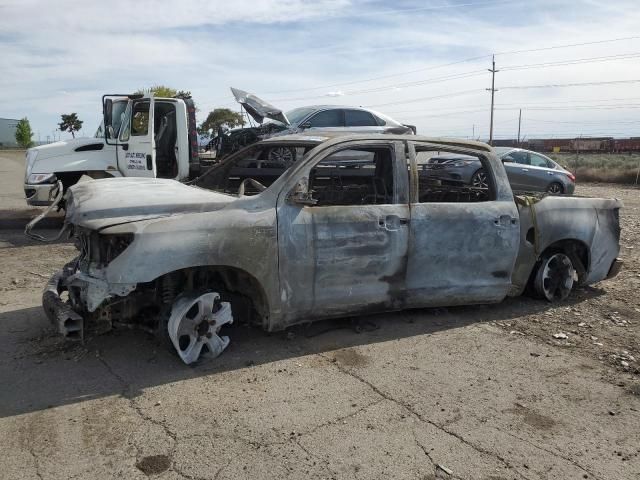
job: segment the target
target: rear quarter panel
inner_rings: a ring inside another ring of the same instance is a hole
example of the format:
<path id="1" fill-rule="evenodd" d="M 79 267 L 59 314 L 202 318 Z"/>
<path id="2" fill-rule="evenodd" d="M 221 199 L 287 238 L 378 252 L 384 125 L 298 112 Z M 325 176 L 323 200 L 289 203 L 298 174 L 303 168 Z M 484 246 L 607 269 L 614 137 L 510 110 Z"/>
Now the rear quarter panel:
<path id="1" fill-rule="evenodd" d="M 530 206 L 519 205 L 521 228 L 520 250 L 512 279 L 515 293 L 521 293 L 525 287 L 532 269 L 542 253 L 552 245 L 560 241 L 571 240 L 579 241 L 587 247 L 589 255 L 588 265 L 584 265 L 587 275 L 583 283 L 588 284 L 597 282 L 605 278 L 613 261 L 619 253 L 619 232 L 618 209 L 622 207 L 622 203 L 614 199 L 608 199 L 548 196 Z M 535 228 L 535 237 L 530 234 L 531 228 Z"/>

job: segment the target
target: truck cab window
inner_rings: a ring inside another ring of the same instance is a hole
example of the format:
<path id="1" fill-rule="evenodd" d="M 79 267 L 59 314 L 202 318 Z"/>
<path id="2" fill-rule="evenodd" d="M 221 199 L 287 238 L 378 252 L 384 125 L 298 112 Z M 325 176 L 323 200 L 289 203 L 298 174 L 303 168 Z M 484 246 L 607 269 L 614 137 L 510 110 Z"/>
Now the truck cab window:
<path id="1" fill-rule="evenodd" d="M 481 156 L 464 153 L 437 151 L 427 148 L 416 147 L 418 198 L 419 203 L 444 202 L 461 202 L 459 203 L 488 201 L 495 198 L 495 193 L 493 180 L 490 174 L 491 169 L 486 167 L 487 160 Z"/>
<path id="2" fill-rule="evenodd" d="M 344 150 L 333 154 L 315 166 L 311 172 L 309 182 L 309 189 L 314 199 L 318 202 L 315 206 L 361 205 L 394 204 L 394 187 L 393 154 L 390 148 L 379 148 Z"/>
<path id="3" fill-rule="evenodd" d="M 131 127 L 131 136 L 144 136 L 148 134 L 149 120 L 149 102 L 136 102 L 133 106 L 132 112 Z"/>

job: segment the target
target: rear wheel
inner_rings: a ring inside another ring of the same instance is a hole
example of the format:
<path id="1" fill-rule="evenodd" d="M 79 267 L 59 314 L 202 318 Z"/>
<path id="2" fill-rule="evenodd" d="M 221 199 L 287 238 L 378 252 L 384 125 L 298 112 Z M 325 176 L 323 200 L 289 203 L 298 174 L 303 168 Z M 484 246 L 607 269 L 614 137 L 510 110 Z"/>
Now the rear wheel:
<path id="1" fill-rule="evenodd" d="M 556 182 L 552 182 L 547 188 L 547 192 L 551 194 L 561 194 L 565 191 L 563 187 L 560 183 Z"/>
<path id="2" fill-rule="evenodd" d="M 577 277 L 577 273 L 569 256 L 560 252 L 553 252 L 544 255 L 536 273 L 534 280 L 534 289 L 536 294 L 550 302 L 565 300 L 569 295 Z"/>
<path id="3" fill-rule="evenodd" d="M 488 188 L 488 180 L 486 172 L 481 169 L 474 173 L 471 179 L 471 185 L 476 188 L 484 188 L 484 189 Z"/>

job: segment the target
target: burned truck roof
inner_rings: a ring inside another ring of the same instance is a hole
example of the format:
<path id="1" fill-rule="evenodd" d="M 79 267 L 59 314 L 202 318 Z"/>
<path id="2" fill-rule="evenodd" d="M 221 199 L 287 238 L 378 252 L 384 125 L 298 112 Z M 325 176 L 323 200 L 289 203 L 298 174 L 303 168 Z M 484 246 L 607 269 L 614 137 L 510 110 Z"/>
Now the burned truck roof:
<path id="1" fill-rule="evenodd" d="M 271 137 L 261 141 L 268 144 L 275 143 L 321 143 L 333 141 L 338 144 L 342 138 L 343 141 L 362 140 L 378 140 L 383 139 L 390 140 L 408 140 L 407 135 L 379 134 L 363 134 L 327 131 L 317 132 L 313 135 L 306 134 L 302 133 L 298 134 L 291 134 Z M 489 152 L 493 151 L 492 147 L 485 143 L 474 141 L 457 139 L 442 137 L 433 137 L 418 135 L 410 136 L 411 141 L 419 141 L 448 146 L 465 148 Z"/>

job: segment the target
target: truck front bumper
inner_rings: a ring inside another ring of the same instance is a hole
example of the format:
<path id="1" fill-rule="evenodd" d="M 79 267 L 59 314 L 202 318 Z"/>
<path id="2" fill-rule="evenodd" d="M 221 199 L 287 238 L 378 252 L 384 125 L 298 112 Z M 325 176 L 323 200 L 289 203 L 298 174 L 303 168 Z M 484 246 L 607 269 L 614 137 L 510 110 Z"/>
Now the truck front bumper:
<path id="1" fill-rule="evenodd" d="M 60 294 L 67 289 L 64 283 L 66 276 L 63 269 L 52 276 L 48 282 L 43 292 L 42 299 L 43 307 L 48 318 L 63 336 L 70 339 L 74 339 L 83 340 L 84 332 L 84 320 L 82 316 L 72 309 L 71 305 L 63 301 Z"/>
<path id="2" fill-rule="evenodd" d="M 27 204 L 31 206 L 48 206 L 52 204 L 57 194 L 57 183 L 35 184 L 30 184 L 24 183 L 24 190 Z"/>
<path id="3" fill-rule="evenodd" d="M 92 332 L 104 329 L 104 325 L 97 325 L 103 320 L 95 313 L 103 303 L 115 296 L 125 296 L 136 288 L 136 284 L 110 284 L 104 280 L 91 276 L 76 270 L 76 260 L 68 264 L 61 270 L 53 275 L 47 284 L 43 292 L 42 303 L 45 312 L 49 319 L 63 336 L 70 339 L 83 340 L 85 331 L 88 327 Z M 68 300 L 63 300 L 62 295 L 66 291 L 68 295 Z"/>

